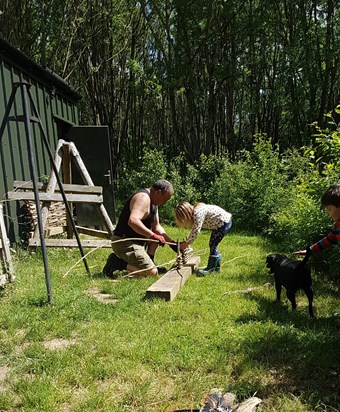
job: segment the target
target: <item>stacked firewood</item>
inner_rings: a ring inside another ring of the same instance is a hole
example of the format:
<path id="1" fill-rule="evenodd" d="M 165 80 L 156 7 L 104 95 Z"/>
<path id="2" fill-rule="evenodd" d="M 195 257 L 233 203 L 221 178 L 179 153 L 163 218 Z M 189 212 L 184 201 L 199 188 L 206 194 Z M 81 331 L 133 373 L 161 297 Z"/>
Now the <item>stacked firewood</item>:
<path id="1" fill-rule="evenodd" d="M 49 211 L 45 225 L 45 236 L 48 236 L 63 233 L 66 227 L 66 210 L 64 202 L 52 202 L 49 208 Z M 32 238 L 36 226 L 38 222 L 36 207 L 36 202 L 28 201 L 20 208 L 21 214 L 22 224 L 26 224 L 26 232 L 29 232 L 28 237 Z"/>

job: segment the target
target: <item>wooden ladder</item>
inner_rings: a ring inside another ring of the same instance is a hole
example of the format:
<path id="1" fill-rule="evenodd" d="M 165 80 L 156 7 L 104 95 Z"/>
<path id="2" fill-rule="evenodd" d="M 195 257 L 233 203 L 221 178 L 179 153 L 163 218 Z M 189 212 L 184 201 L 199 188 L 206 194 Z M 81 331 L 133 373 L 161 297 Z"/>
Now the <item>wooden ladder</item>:
<path id="1" fill-rule="evenodd" d="M 77 232 L 105 239 L 99 240 L 95 239 L 85 240 L 81 240 L 82 246 L 87 248 L 102 247 L 111 247 L 111 238 L 114 227 L 103 204 L 102 187 L 98 186 L 94 186 L 93 182 L 73 142 L 66 142 L 63 140 L 59 140 L 54 161 L 58 172 L 63 164 L 63 171 L 64 181 L 63 188 L 68 203 L 88 203 L 96 206 L 102 222 L 105 227 L 105 231 L 97 230 L 90 228 L 76 226 Z M 52 202 L 62 202 L 63 200 L 57 182 L 57 178 L 52 170 L 48 183 L 45 185 L 41 183 L 38 184 L 39 194 L 39 201 L 41 201 L 41 212 L 44 234 L 48 234 L 46 224 L 50 208 Z M 33 182 L 14 181 L 13 190 L 7 194 L 9 200 L 34 201 Z M 72 228 L 67 218 L 66 228 L 68 239 L 45 239 L 46 246 L 55 247 L 78 247 L 77 241 L 72 238 Z M 84 185 L 76 185 L 71 183 L 71 159 L 73 159 L 81 177 L 84 181 Z M 35 247 L 40 246 L 39 226 L 36 224 L 33 237 L 29 239 L 29 247 Z"/>
<path id="2" fill-rule="evenodd" d="M 2 266 L 2 273 L 0 276 L 0 287 L 4 287 L 7 282 L 14 282 L 15 278 L 10 251 L 10 243 L 6 231 L 3 214 L 3 205 L 4 204 L 0 203 L 0 255 Z"/>

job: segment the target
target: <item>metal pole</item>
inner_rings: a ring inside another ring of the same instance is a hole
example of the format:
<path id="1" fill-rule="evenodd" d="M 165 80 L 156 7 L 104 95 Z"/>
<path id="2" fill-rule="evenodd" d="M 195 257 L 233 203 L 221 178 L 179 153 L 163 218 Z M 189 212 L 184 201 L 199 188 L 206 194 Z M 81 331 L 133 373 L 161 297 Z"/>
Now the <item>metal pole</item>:
<path id="1" fill-rule="evenodd" d="M 90 270 L 88 266 L 79 236 L 73 217 L 72 213 L 69 206 L 64 189 L 55 164 L 53 155 L 48 142 L 44 129 L 43 129 L 39 114 L 28 88 L 28 95 L 36 117 L 39 119 L 39 125 L 40 129 L 43 139 L 44 144 L 47 150 L 51 165 L 56 177 L 65 206 L 67 212 L 70 219 L 71 223 L 77 242 L 81 255 L 83 259 L 85 268 L 88 274 Z M 23 86 L 30 87 L 31 85 L 27 83 L 23 83 Z"/>
<path id="2" fill-rule="evenodd" d="M 30 116 L 28 112 L 27 97 L 27 91 L 26 87 L 30 87 L 30 84 L 26 83 L 17 83 L 14 87 L 20 87 L 22 94 L 22 102 L 24 114 L 24 122 L 28 152 L 28 156 L 30 172 L 34 191 L 36 207 L 37 215 L 41 246 L 44 264 L 46 287 L 47 285 L 48 302 L 52 304 L 52 296 L 50 280 L 50 276 L 47 257 L 45 239 L 39 200 L 39 194 L 34 161 L 33 148 L 30 127 L 29 122 Z"/>

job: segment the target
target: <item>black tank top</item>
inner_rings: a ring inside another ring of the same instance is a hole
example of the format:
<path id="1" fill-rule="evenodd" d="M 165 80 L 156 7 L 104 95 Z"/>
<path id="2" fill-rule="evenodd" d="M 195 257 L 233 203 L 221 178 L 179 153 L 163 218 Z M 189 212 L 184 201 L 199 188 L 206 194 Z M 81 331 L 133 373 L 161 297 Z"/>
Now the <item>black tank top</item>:
<path id="1" fill-rule="evenodd" d="M 128 221 L 130 216 L 130 203 L 132 198 L 138 193 L 146 193 L 150 196 L 149 192 L 145 189 L 141 189 L 140 191 L 132 195 L 127 201 L 124 206 L 115 229 L 114 231 L 114 235 L 122 237 L 141 238 L 146 237 L 137 233 L 128 225 Z M 151 204 L 149 213 L 146 218 L 141 221 L 148 229 L 151 229 L 157 210 L 157 206 Z"/>

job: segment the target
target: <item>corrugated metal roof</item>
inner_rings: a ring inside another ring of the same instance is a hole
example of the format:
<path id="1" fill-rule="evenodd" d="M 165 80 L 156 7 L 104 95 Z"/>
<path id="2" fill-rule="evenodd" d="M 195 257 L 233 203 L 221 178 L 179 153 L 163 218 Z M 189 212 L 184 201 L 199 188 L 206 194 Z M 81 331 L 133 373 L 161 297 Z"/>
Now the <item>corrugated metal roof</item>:
<path id="1" fill-rule="evenodd" d="M 36 63 L 25 55 L 24 53 L 14 47 L 0 36 L 0 53 L 4 59 L 15 65 L 19 67 L 21 71 L 26 73 L 30 76 L 40 81 L 46 82 L 49 86 L 56 87 L 60 92 L 61 90 L 66 97 L 73 101 L 77 101 L 81 99 L 80 94 L 76 92 L 74 88 L 71 86 L 59 76 L 50 69 L 49 68 L 45 68 Z"/>

